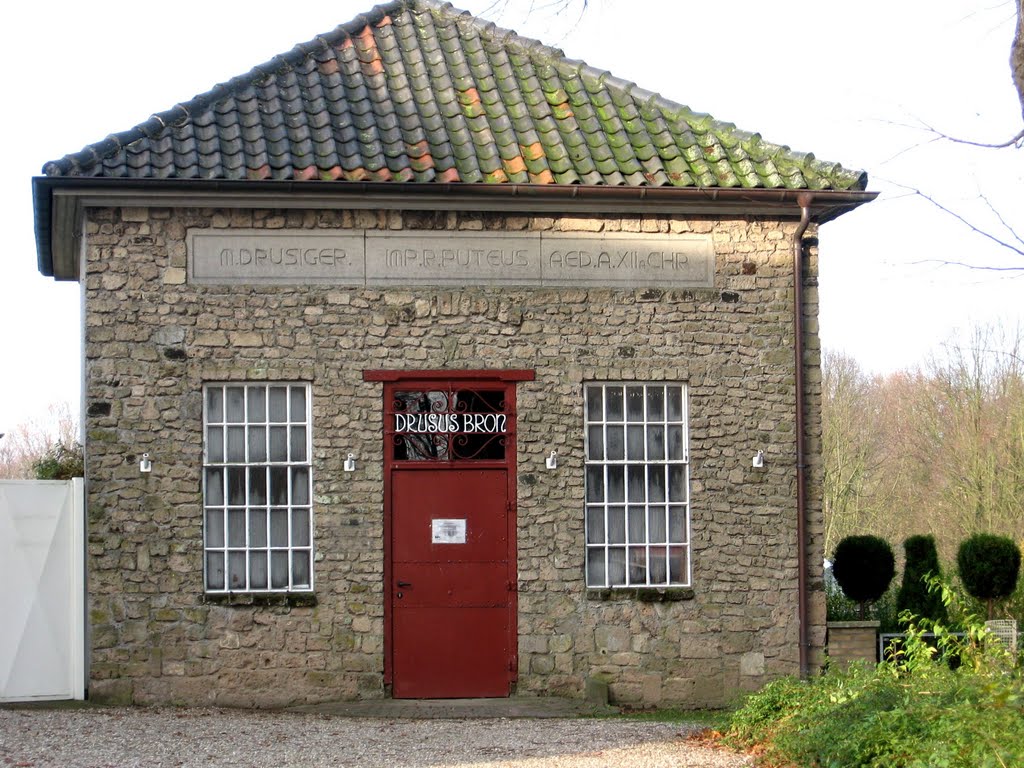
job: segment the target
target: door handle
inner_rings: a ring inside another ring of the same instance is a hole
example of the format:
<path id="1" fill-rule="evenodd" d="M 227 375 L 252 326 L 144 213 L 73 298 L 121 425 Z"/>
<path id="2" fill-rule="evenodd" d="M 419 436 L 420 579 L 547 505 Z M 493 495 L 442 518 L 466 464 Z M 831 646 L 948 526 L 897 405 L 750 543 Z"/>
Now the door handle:
<path id="1" fill-rule="evenodd" d="M 413 585 L 409 582 L 399 581 L 397 583 L 397 587 L 400 588 L 409 587 Z"/>

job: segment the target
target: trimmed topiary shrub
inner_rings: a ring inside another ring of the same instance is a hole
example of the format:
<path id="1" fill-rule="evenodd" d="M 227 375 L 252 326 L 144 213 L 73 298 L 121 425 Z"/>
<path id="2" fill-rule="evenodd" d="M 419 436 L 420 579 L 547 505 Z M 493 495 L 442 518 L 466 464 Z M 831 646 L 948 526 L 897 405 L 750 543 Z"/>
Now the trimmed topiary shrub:
<path id="1" fill-rule="evenodd" d="M 1021 553 L 1013 539 L 991 534 L 980 533 L 972 536 L 961 543 L 957 556 L 958 571 L 965 590 L 972 596 L 987 603 L 988 620 L 994 616 L 994 601 L 1008 597 L 1014 592 L 1020 571 Z"/>
<path id="2" fill-rule="evenodd" d="M 929 535 L 916 535 L 908 537 L 904 542 L 905 564 L 902 582 L 897 598 L 897 612 L 908 611 L 917 617 L 945 623 L 947 619 L 947 611 L 939 592 L 929 589 L 925 579 L 929 574 L 940 578 L 941 570 L 934 537 Z"/>
<path id="3" fill-rule="evenodd" d="M 859 614 L 861 619 L 865 618 L 868 603 L 878 600 L 887 590 L 895 574 L 895 560 L 890 544 L 880 537 L 868 535 L 848 536 L 839 542 L 833 558 L 833 574 L 844 594 L 859 604 Z"/>

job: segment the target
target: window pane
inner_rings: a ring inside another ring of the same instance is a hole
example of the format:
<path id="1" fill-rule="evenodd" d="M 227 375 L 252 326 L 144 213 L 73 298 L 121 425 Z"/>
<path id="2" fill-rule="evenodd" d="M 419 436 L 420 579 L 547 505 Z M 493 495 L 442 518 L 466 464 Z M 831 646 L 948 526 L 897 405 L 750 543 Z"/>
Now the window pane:
<path id="1" fill-rule="evenodd" d="M 267 504 L 266 471 L 264 467 L 252 467 L 249 471 L 249 493 L 248 504 L 255 505 L 261 506 Z"/>
<path id="2" fill-rule="evenodd" d="M 605 542 L 604 518 L 604 512 L 603 507 L 588 507 L 587 512 L 587 544 L 601 544 Z"/>
<path id="3" fill-rule="evenodd" d="M 207 391 L 206 406 L 207 422 L 221 422 L 224 420 L 223 401 L 223 390 L 219 387 L 209 387 Z"/>
<path id="4" fill-rule="evenodd" d="M 664 547 L 651 547 L 649 554 L 650 566 L 650 583 L 655 584 L 665 584 L 667 581 L 667 574 L 666 551 Z"/>
<path id="5" fill-rule="evenodd" d="M 647 429 L 647 460 L 654 461 L 664 460 L 665 456 L 665 430 L 663 426 L 659 425 L 650 425 Z"/>
<path id="6" fill-rule="evenodd" d="M 602 391 L 601 387 L 595 386 L 586 387 L 587 419 L 591 421 L 601 421 L 603 413 L 603 404 Z"/>
<path id="7" fill-rule="evenodd" d="M 294 551 L 292 554 L 292 584 L 296 587 L 308 587 L 310 583 L 310 564 L 309 553 L 305 551 Z"/>
<path id="8" fill-rule="evenodd" d="M 207 454 L 209 462 L 214 463 L 220 463 L 224 461 L 223 431 L 223 427 L 209 427 L 207 431 Z"/>
<path id="9" fill-rule="evenodd" d="M 601 502 L 605 500 L 604 487 L 604 470 L 602 466 L 592 466 L 586 467 L 586 498 L 588 502 Z"/>
<path id="10" fill-rule="evenodd" d="M 270 544 L 273 547 L 284 547 L 288 546 L 288 509 L 271 509 Z"/>
<path id="11" fill-rule="evenodd" d="M 287 427 L 270 427 L 270 451 L 269 460 L 272 462 L 286 462 L 288 459 L 287 446 Z"/>
<path id="12" fill-rule="evenodd" d="M 266 421 L 266 389 L 262 386 L 249 386 L 247 389 L 248 400 L 247 405 L 247 418 L 249 423 L 260 423 Z"/>
<path id="13" fill-rule="evenodd" d="M 647 489 L 648 487 L 648 501 L 655 503 L 666 501 L 665 492 L 665 465 L 654 465 L 649 467 Z"/>
<path id="14" fill-rule="evenodd" d="M 681 544 L 687 543 L 686 530 L 686 508 L 681 506 L 673 506 L 669 508 L 669 542 Z"/>
<path id="15" fill-rule="evenodd" d="M 668 421 L 681 422 L 683 418 L 682 395 L 682 389 L 679 387 L 668 387 Z"/>
<path id="16" fill-rule="evenodd" d="M 237 463 L 245 462 L 245 428 L 238 426 L 227 427 L 227 461 Z"/>
<path id="17" fill-rule="evenodd" d="M 608 555 L 608 584 L 611 586 L 621 586 L 626 584 L 626 556 L 624 547 L 615 547 L 609 548 Z"/>
<path id="18" fill-rule="evenodd" d="M 291 502 L 294 505 L 304 505 L 309 504 L 309 470 L 305 467 L 294 467 L 291 471 L 292 475 Z"/>
<path id="19" fill-rule="evenodd" d="M 228 491 L 228 504 L 231 506 L 243 506 L 246 502 L 246 469 L 243 467 L 227 467 Z"/>
<path id="20" fill-rule="evenodd" d="M 244 388 L 239 386 L 226 387 L 226 421 L 230 423 L 243 423 L 245 411 L 244 406 Z"/>
<path id="21" fill-rule="evenodd" d="M 310 546 L 310 531 L 309 510 L 305 509 L 297 509 L 292 511 L 292 546 Z"/>
<path id="22" fill-rule="evenodd" d="M 290 388 L 290 396 L 291 400 L 290 405 L 290 420 L 293 422 L 305 421 L 306 415 L 306 392 L 304 387 L 298 386 L 294 386 Z"/>
<path id="23" fill-rule="evenodd" d="M 652 543 L 662 543 L 666 542 L 666 511 L 664 507 L 651 507 L 648 511 L 648 541 Z"/>
<path id="24" fill-rule="evenodd" d="M 293 462 L 302 462 L 306 461 L 306 431 L 305 427 L 290 427 L 290 460 Z"/>
<path id="25" fill-rule="evenodd" d="M 600 460 L 604 459 L 604 441 L 603 430 L 601 426 L 590 426 L 588 429 L 588 459 L 593 460 Z"/>
<path id="26" fill-rule="evenodd" d="M 646 519 L 645 508 L 641 506 L 630 506 L 628 509 L 628 541 L 632 543 L 646 543 Z"/>
<path id="27" fill-rule="evenodd" d="M 609 421 L 623 421 L 623 387 L 607 387 L 605 391 L 606 403 L 606 419 Z"/>
<path id="28" fill-rule="evenodd" d="M 218 510 L 208 510 L 205 514 L 205 524 L 206 546 L 209 548 L 218 548 L 224 546 L 224 516 L 222 511 Z"/>
<path id="29" fill-rule="evenodd" d="M 269 418 L 270 422 L 283 423 L 287 421 L 287 387 L 271 387 L 269 390 Z"/>
<path id="30" fill-rule="evenodd" d="M 647 572 L 646 551 L 646 547 L 630 547 L 628 551 L 629 561 L 629 581 L 633 584 L 645 584 L 647 581 Z"/>
<path id="31" fill-rule="evenodd" d="M 627 459 L 631 461 L 641 461 L 645 459 L 644 453 L 645 441 L 645 428 L 642 426 L 629 426 L 627 429 Z"/>
<path id="32" fill-rule="evenodd" d="M 670 465 L 669 470 L 669 486 L 670 500 L 676 502 L 687 502 L 687 491 L 685 479 L 685 465 Z"/>
<path id="33" fill-rule="evenodd" d="M 614 502 L 621 502 L 625 500 L 624 491 L 624 466 L 607 466 L 608 497 L 607 501 Z"/>
<path id="34" fill-rule="evenodd" d="M 623 427 L 619 426 L 607 426 L 607 459 L 612 460 L 622 460 L 624 457 L 624 436 Z"/>
<path id="35" fill-rule="evenodd" d="M 286 588 L 289 580 L 288 567 L 288 552 L 271 551 L 271 588 L 277 589 Z"/>
<path id="36" fill-rule="evenodd" d="M 669 460 L 673 460 L 680 461 L 685 459 L 683 448 L 683 428 L 680 426 L 669 426 L 668 431 L 668 456 Z"/>
<path id="37" fill-rule="evenodd" d="M 250 566 L 250 588 L 254 590 L 267 589 L 268 583 L 268 560 L 266 552 L 251 552 L 249 560 Z"/>
<path id="38" fill-rule="evenodd" d="M 664 389 L 659 386 L 649 386 L 647 389 L 647 417 L 648 421 L 660 421 L 664 419 Z"/>
<path id="39" fill-rule="evenodd" d="M 688 559 L 687 550 L 683 547 L 669 547 L 669 575 L 672 583 L 687 583 Z"/>
<path id="40" fill-rule="evenodd" d="M 599 587 L 606 585 L 605 574 L 605 552 L 604 548 L 589 548 L 586 553 L 587 559 L 587 585 Z"/>
<path id="41" fill-rule="evenodd" d="M 626 387 L 626 415 L 627 421 L 634 422 L 642 422 L 644 419 L 644 391 L 643 387 Z"/>
<path id="42" fill-rule="evenodd" d="M 208 506 L 216 506 L 223 505 L 224 501 L 223 476 L 224 469 L 207 469 L 206 471 L 205 498 L 205 504 Z"/>
<path id="43" fill-rule="evenodd" d="M 228 552 L 228 584 L 231 589 L 240 590 L 246 588 L 246 552 Z"/>
<path id="44" fill-rule="evenodd" d="M 249 547 L 267 547 L 267 511 L 264 509 L 251 509 L 249 515 Z"/>
<path id="45" fill-rule="evenodd" d="M 625 507 L 610 507 L 607 512 L 608 524 L 608 539 L 610 543 L 625 543 Z"/>
<path id="46" fill-rule="evenodd" d="M 628 485 L 627 483 L 628 493 L 627 500 L 630 502 L 643 502 L 646 500 L 645 487 L 646 484 L 645 469 L 644 465 L 632 465 L 627 467 Z M 658 470 L 652 467 L 653 472 Z"/>
<path id="47" fill-rule="evenodd" d="M 270 477 L 270 504 L 280 506 L 289 504 L 288 491 L 288 469 L 285 467 L 271 467 L 269 471 Z"/>
<path id="48" fill-rule="evenodd" d="M 246 547 L 246 514 L 245 510 L 229 510 L 228 515 L 228 547 Z"/>
<path id="49" fill-rule="evenodd" d="M 248 458 L 249 462 L 256 463 L 266 461 L 266 427 L 250 427 L 248 431 L 248 448 L 249 454 Z"/>
<path id="50" fill-rule="evenodd" d="M 213 590 L 220 590 L 224 589 L 224 555 L 219 552 L 206 552 L 206 568 L 207 588 Z"/>

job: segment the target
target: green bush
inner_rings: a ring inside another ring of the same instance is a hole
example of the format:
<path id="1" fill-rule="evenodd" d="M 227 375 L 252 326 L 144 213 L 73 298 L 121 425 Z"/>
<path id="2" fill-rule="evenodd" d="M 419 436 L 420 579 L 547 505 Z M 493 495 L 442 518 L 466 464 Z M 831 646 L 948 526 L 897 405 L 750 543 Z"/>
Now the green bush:
<path id="1" fill-rule="evenodd" d="M 927 576 L 942 577 L 934 536 L 917 535 L 908 537 L 904 542 L 905 562 L 902 582 L 896 602 L 898 612 L 907 611 L 918 617 L 945 622 L 947 618 L 947 613 L 940 596 L 936 591 L 928 589 Z"/>
<path id="2" fill-rule="evenodd" d="M 897 608 L 897 591 L 894 584 L 877 600 L 867 606 L 864 618 L 879 621 L 879 631 L 883 633 L 893 633 L 903 631 L 898 620 L 899 612 Z M 844 595 L 839 588 L 826 588 L 826 612 L 828 621 L 846 621 L 857 620 L 861 618 L 860 605 Z"/>
<path id="3" fill-rule="evenodd" d="M 833 573 L 843 592 L 846 596 L 860 604 L 860 618 L 865 618 L 868 603 L 878 600 L 887 590 L 895 574 L 895 561 L 891 547 L 885 540 L 876 536 L 862 535 L 860 536 L 849 536 L 841 540 L 837 546 L 833 559 Z"/>
<path id="4" fill-rule="evenodd" d="M 32 467 L 35 478 L 41 480 L 65 480 L 84 476 L 84 457 L 83 448 L 78 442 L 68 445 L 59 442 L 52 444 L 45 454 L 33 462 Z"/>
<path id="5" fill-rule="evenodd" d="M 1020 550 L 1011 538 L 981 533 L 974 535 L 962 542 L 957 553 L 957 564 L 961 582 L 968 593 L 977 599 L 986 601 L 988 618 L 992 619 L 994 615 L 994 601 L 1008 597 L 1013 594 L 1018 580 L 1021 558 Z"/>
<path id="6" fill-rule="evenodd" d="M 725 739 L 736 747 L 756 747 L 769 763 L 832 768 L 987 768 L 1024 765 L 1024 680 L 1001 644 L 986 641 L 988 632 L 976 617 L 968 617 L 966 637 L 957 637 L 941 624 L 903 614 L 908 636 L 894 659 L 875 666 L 854 665 L 805 682 L 790 678 L 774 682 L 749 698 L 733 716 Z M 954 598 L 948 589 L 940 589 L 946 607 Z M 959 667 L 946 663 L 953 658 L 959 660 Z"/>

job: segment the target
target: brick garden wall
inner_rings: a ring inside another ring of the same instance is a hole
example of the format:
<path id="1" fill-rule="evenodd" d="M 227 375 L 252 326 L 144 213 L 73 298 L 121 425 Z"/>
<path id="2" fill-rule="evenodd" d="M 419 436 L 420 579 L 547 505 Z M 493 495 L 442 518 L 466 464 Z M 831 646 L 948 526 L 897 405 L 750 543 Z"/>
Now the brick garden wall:
<path id="1" fill-rule="evenodd" d="M 92 697 L 118 702 L 271 705 L 384 695 L 381 385 L 362 381 L 364 368 L 535 368 L 537 381 L 519 384 L 519 691 L 581 696 L 587 676 L 608 680 L 613 701 L 713 707 L 773 676 L 798 671 L 791 236 L 796 224 L 759 220 L 568 218 L 431 213 L 124 208 L 90 211 L 85 227 L 86 403 Z M 186 229 L 194 227 L 620 231 L 713 233 L 718 265 L 714 290 L 438 288 L 354 289 L 326 286 L 198 286 L 186 282 Z M 202 385 L 207 380 L 312 381 L 316 601 L 310 606 L 271 599 L 252 605 L 207 601 L 203 594 L 201 505 Z M 661 602 L 584 588 L 582 381 L 685 380 L 690 388 L 693 598 Z M 811 253 L 807 292 L 811 568 L 821 563 L 821 528 L 816 256 Z M 811 639 L 817 650 L 824 642 L 824 602 L 818 579 L 812 579 Z M 341 464 L 350 450 L 359 454 L 360 471 L 344 475 Z M 552 448 L 559 452 L 560 471 L 545 473 L 542 460 Z M 145 451 L 153 458 L 153 473 L 140 475 L 137 458 Z M 757 449 L 766 451 L 765 470 L 750 468 Z"/>

